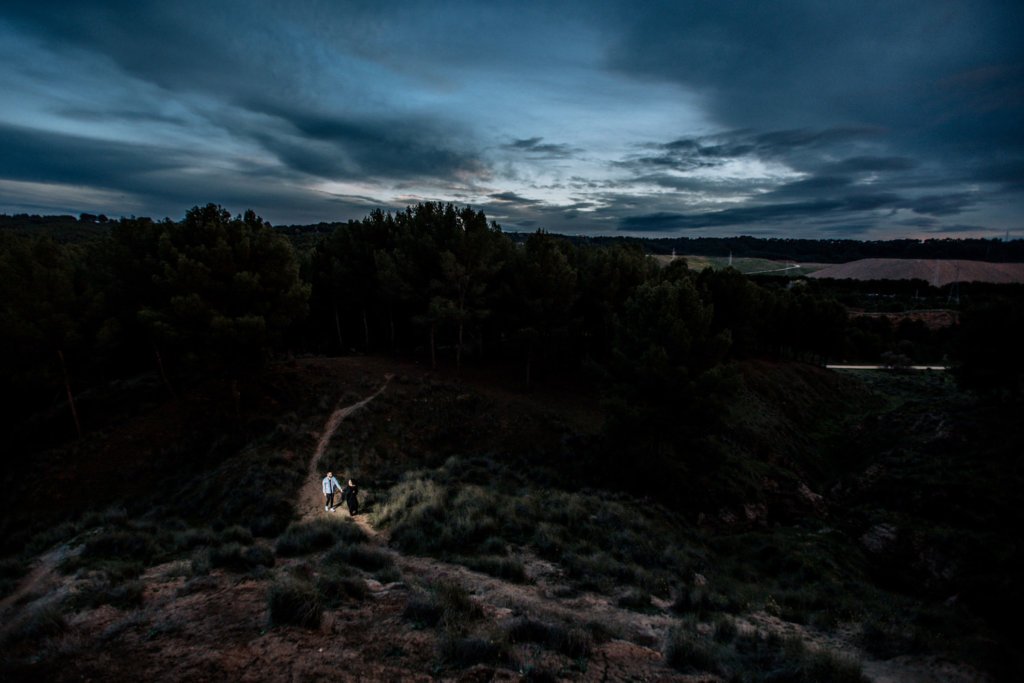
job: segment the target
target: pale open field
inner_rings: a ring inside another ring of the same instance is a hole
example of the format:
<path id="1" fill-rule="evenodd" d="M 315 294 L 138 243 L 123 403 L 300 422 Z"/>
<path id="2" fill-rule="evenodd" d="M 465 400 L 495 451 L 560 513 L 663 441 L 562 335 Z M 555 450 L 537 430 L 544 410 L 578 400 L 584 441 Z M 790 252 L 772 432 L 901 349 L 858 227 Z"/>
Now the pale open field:
<path id="1" fill-rule="evenodd" d="M 1024 283 L 1024 263 L 996 263 L 966 260 L 910 259 L 887 259 L 879 258 L 863 259 L 840 264 L 804 263 L 757 258 L 733 257 L 731 266 L 744 274 L 772 274 L 821 278 L 869 280 L 890 279 L 894 280 L 919 279 L 940 287 L 955 282 Z M 666 265 L 676 259 L 684 259 L 691 270 L 703 270 L 707 268 L 721 269 L 730 266 L 730 259 L 725 257 L 683 255 L 679 256 L 655 255 L 655 259 L 662 265 Z"/>
<path id="2" fill-rule="evenodd" d="M 934 286 L 942 286 L 955 282 L 968 282 L 1017 283 L 1024 282 L 1024 263 L 997 263 L 963 260 L 906 259 L 863 259 L 856 261 L 824 267 L 809 275 L 816 278 L 853 279 L 864 280 L 887 279 L 921 279 Z"/>

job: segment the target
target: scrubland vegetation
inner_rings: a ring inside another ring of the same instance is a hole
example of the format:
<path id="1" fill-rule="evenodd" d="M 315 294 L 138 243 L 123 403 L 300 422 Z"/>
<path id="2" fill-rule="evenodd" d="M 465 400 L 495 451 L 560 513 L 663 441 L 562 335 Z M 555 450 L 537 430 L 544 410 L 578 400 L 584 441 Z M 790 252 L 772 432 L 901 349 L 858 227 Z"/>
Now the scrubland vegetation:
<path id="1" fill-rule="evenodd" d="M 1008 681 L 1023 667 L 1010 635 L 1022 607 L 1019 491 L 1021 487 L 1020 360 L 1024 298 L 1019 287 L 963 286 L 958 325 L 942 329 L 847 316 L 847 308 L 870 297 L 869 285 L 748 278 L 730 270 L 695 273 L 678 264 L 658 268 L 635 247 L 575 244 L 541 232 L 514 243 L 480 213 L 427 203 L 395 215 L 380 213 L 292 243 L 251 214 L 235 217 L 214 206 L 192 209 L 181 223 L 124 220 L 75 242 L 0 232 L 3 295 L 5 486 L 11 501 L 2 522 L 3 673 L 13 679 L 130 676 L 127 664 L 190 635 L 179 609 L 201 624 L 211 652 L 222 638 L 237 645 L 287 633 L 323 648 L 354 641 L 376 676 L 506 668 L 534 681 L 586 677 L 601 665 L 662 667 L 643 671 L 716 676 L 719 680 L 860 681 L 871 663 L 938 656 Z M 312 468 L 357 478 L 367 522 L 295 513 L 317 441 L 330 412 L 377 392 L 386 373 L 395 375 L 387 389 L 346 421 Z M 955 364 L 954 373 L 841 374 L 820 368 L 821 360 L 876 360 L 884 353 Z M 331 640 L 347 619 L 357 619 L 368 634 Z M 878 283 L 879 290 L 912 304 L 903 284 Z"/>

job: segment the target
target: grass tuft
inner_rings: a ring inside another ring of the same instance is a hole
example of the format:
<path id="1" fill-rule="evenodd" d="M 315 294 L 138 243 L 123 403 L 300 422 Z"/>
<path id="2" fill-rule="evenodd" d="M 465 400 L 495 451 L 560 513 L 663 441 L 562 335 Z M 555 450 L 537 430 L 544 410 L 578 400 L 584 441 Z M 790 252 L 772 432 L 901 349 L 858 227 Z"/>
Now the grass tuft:
<path id="1" fill-rule="evenodd" d="M 593 647 L 593 638 L 587 631 L 574 627 L 567 627 L 563 625 L 547 623 L 527 618 L 522 618 L 513 622 L 506 630 L 506 636 L 510 643 L 533 643 L 538 644 L 547 649 L 561 653 L 573 659 L 580 659 L 588 657 Z"/>
<path id="2" fill-rule="evenodd" d="M 323 606 L 316 588 L 308 582 L 294 577 L 283 577 L 273 583 L 268 592 L 268 604 L 271 626 L 292 625 L 308 628 L 319 628 Z"/>
<path id="3" fill-rule="evenodd" d="M 208 554 L 210 567 L 223 568 L 240 573 L 253 571 L 274 566 L 274 554 L 268 547 L 257 545 L 252 545 L 248 547 L 233 542 L 210 550 Z"/>
<path id="4" fill-rule="evenodd" d="M 33 608 L 13 624 L 11 629 L 4 639 L 10 642 L 37 641 L 45 638 L 59 635 L 67 630 L 68 625 L 64 616 L 58 605 L 51 603 Z"/>
<path id="5" fill-rule="evenodd" d="M 499 557 L 487 555 L 478 557 L 470 556 L 453 558 L 453 560 L 471 569 L 515 583 L 522 584 L 530 581 L 523 564 L 519 559 L 504 557 Z"/>
<path id="6" fill-rule="evenodd" d="M 316 580 L 316 590 L 324 606 L 331 609 L 336 608 L 346 601 L 361 601 L 369 595 L 369 589 L 365 580 L 360 577 L 335 568 L 319 575 Z"/>
<path id="7" fill-rule="evenodd" d="M 141 606 L 143 600 L 144 584 L 137 580 L 132 580 L 121 583 L 112 582 L 110 578 L 101 573 L 94 573 L 69 597 L 69 602 L 73 607 L 78 609 L 98 607 L 102 605 L 109 605 L 122 609 L 131 609 Z"/>
<path id="8" fill-rule="evenodd" d="M 365 543 L 367 539 L 365 534 L 354 522 L 331 519 L 318 519 L 310 522 L 290 525 L 277 541 L 276 550 L 277 554 L 283 557 L 293 557 L 327 549 L 339 541 L 351 544 Z"/>
<path id="9" fill-rule="evenodd" d="M 334 565 L 341 564 L 350 565 L 371 572 L 379 572 L 392 569 L 395 565 L 394 560 L 389 553 L 381 549 L 365 545 L 349 545 L 344 542 L 340 542 L 324 555 L 323 561 L 325 565 Z"/>

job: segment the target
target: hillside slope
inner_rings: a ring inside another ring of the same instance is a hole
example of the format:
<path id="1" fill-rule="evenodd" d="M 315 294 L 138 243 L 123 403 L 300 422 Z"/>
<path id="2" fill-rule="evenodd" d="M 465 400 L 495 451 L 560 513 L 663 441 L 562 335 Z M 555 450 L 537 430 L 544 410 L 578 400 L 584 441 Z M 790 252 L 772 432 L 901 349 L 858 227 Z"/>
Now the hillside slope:
<path id="1" fill-rule="evenodd" d="M 969 607 L 986 596 L 975 583 L 963 602 L 945 603 L 946 591 L 978 576 L 951 555 L 964 550 L 909 500 L 890 516 L 883 503 L 906 476 L 924 477 L 915 449 L 957 442 L 961 434 L 942 408 L 949 388 L 935 387 L 909 403 L 900 391 L 921 395 L 921 388 L 864 387 L 856 380 L 805 365 L 749 364 L 727 442 L 751 465 L 736 489 L 746 502 L 691 517 L 587 478 L 583 467 L 601 439 L 593 401 L 565 392 L 512 393 L 488 381 L 451 378 L 385 359 L 307 359 L 275 368 L 265 386 L 276 404 L 253 400 L 271 427 L 231 441 L 231 452 L 207 462 L 186 459 L 188 470 L 162 480 L 163 495 L 132 497 L 49 530 L 4 564 L 0 672 L 6 680 L 154 679 L 531 680 L 759 680 L 770 670 L 787 680 L 883 681 L 986 680 L 949 642 L 986 643 L 980 662 L 1001 668 L 997 638 Z M 359 480 L 362 515 L 323 512 L 317 495 L 325 469 Z M 915 540 L 909 557 L 886 545 L 886 528 Z M 136 435 L 152 416 L 142 415 L 120 428 Z M 921 576 L 930 577 L 923 593 L 907 587 Z M 83 449 L 81 457 L 109 455 L 110 449 Z M 992 574 L 1003 576 L 1002 559 L 993 558 Z M 896 558 L 902 566 L 880 574 Z"/>

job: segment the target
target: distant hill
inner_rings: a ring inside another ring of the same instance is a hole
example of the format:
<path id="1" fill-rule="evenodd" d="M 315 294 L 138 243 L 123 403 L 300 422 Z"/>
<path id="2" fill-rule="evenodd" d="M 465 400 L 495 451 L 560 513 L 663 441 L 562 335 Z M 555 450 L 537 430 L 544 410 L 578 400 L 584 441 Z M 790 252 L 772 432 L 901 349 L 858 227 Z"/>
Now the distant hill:
<path id="1" fill-rule="evenodd" d="M 903 280 L 916 279 L 923 280 L 934 286 L 942 286 L 955 282 L 1024 283 L 1024 263 L 994 263 L 981 261 L 963 260 L 868 258 L 822 268 L 808 275 L 812 278 L 870 280 Z"/>

